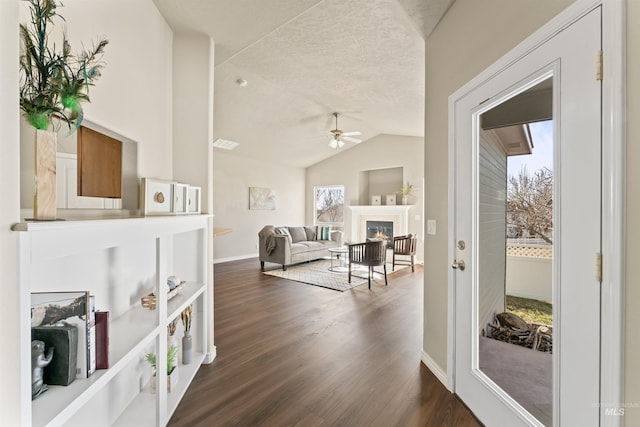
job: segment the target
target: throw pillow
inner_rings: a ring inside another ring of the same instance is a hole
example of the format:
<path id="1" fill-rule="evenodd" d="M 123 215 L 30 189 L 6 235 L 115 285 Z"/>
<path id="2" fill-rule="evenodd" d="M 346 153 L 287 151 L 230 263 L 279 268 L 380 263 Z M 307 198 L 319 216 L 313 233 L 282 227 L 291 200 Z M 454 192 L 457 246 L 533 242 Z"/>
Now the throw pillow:
<path id="1" fill-rule="evenodd" d="M 292 240 L 292 243 L 296 243 L 306 241 L 307 239 L 307 235 L 305 230 L 304 227 L 300 226 L 301 227 L 289 227 L 289 232 L 291 236 Z"/>
<path id="2" fill-rule="evenodd" d="M 292 242 L 292 238 L 289 232 L 288 228 L 284 227 L 278 227 L 275 229 L 275 233 L 281 235 L 285 235 L 287 238 L 290 245 Z"/>
<path id="3" fill-rule="evenodd" d="M 317 226 L 316 232 L 317 240 L 330 240 L 330 231 L 331 227 L 329 226 Z"/>
<path id="4" fill-rule="evenodd" d="M 312 241 L 317 240 L 316 235 L 316 228 L 314 227 L 304 226 L 307 238 L 307 241 Z"/>

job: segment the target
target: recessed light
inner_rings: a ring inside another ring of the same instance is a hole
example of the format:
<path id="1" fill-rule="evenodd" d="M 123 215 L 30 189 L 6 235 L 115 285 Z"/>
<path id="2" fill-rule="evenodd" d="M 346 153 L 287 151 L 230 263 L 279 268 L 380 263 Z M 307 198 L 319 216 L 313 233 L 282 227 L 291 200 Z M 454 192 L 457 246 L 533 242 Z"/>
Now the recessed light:
<path id="1" fill-rule="evenodd" d="M 244 79 L 240 78 L 236 80 L 236 84 L 237 84 L 241 87 L 246 87 L 248 85 L 248 81 Z"/>
<path id="2" fill-rule="evenodd" d="M 219 138 L 213 143 L 214 147 L 227 150 L 232 150 L 239 146 L 240 144 L 236 142 Z"/>

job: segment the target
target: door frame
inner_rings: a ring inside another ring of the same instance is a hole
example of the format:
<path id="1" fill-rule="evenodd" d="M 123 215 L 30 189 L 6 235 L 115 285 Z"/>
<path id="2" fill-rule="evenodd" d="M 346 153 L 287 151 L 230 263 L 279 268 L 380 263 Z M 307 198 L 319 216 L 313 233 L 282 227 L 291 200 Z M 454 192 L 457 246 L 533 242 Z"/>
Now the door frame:
<path id="1" fill-rule="evenodd" d="M 596 7 L 602 5 L 602 48 L 604 53 L 602 91 L 602 252 L 604 257 L 601 288 L 601 337 L 600 402 L 623 404 L 624 316 L 625 223 L 626 177 L 625 157 L 626 149 L 626 8 L 624 0 L 576 0 L 574 3 L 449 97 L 448 142 L 448 243 L 449 262 L 455 258 L 455 191 L 455 103 L 470 92 L 507 68 L 514 62 L 522 58 Z M 452 392 L 456 392 L 455 370 L 456 302 L 454 270 L 450 269 L 448 275 L 448 334 L 447 387 Z M 602 405 L 600 412 L 600 422 L 603 427 L 622 426 L 623 417 L 606 415 L 605 409 L 618 409 Z M 594 56 L 594 79 L 596 61 Z"/>

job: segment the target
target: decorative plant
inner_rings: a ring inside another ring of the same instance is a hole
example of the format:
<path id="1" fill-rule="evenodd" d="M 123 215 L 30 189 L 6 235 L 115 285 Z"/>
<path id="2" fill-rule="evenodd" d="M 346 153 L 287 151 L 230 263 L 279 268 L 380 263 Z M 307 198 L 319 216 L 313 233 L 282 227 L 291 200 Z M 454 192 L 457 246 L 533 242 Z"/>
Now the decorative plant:
<path id="1" fill-rule="evenodd" d="M 29 124 L 37 129 L 44 130 L 50 128 L 54 116 L 63 120 L 71 128 L 77 128 L 83 120 L 83 113 L 81 102 L 89 102 L 88 89 L 100 75 L 103 64 L 100 59 L 109 40 L 101 39 L 91 49 L 75 55 L 71 53 L 71 47 L 64 33 L 61 45 L 62 50 L 58 51 L 55 43 L 49 44 L 49 25 L 53 25 L 55 17 L 64 20 L 56 11 L 58 4 L 56 0 L 29 0 L 30 6 L 31 25 L 20 24 L 20 37 L 23 50 L 20 59 L 20 108 Z"/>
<path id="2" fill-rule="evenodd" d="M 174 336 L 174 335 L 176 331 L 178 318 L 177 317 L 171 321 L 167 326 L 168 332 L 170 336 Z"/>
<path id="3" fill-rule="evenodd" d="M 403 196 L 407 196 L 412 194 L 413 186 L 412 184 L 411 184 L 407 181 L 405 185 L 399 190 L 395 193 L 402 195 Z"/>
<path id="4" fill-rule="evenodd" d="M 167 375 L 171 375 L 176 366 L 177 362 L 178 347 L 175 345 L 173 345 L 168 348 L 167 353 Z M 151 365 L 154 370 L 156 370 L 156 356 L 154 353 L 150 353 L 145 356 L 147 362 Z"/>
<path id="5" fill-rule="evenodd" d="M 184 330 L 184 334 L 185 336 L 189 335 L 190 331 L 192 314 L 192 305 L 188 305 L 182 312 L 181 315 L 181 319 L 183 324 Z"/>

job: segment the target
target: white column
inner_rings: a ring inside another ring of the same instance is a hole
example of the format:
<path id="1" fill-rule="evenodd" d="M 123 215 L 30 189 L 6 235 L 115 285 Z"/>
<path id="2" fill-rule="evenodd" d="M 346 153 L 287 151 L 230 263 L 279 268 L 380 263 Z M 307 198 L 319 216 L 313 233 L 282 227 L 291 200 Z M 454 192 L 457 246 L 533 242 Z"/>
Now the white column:
<path id="1" fill-rule="evenodd" d="M 3 332 L 3 344 L 6 351 L 0 352 L 0 365 L 6 368 L 3 375 L 3 385 L 0 389 L 0 411 L 3 423 L 7 425 L 20 425 L 21 413 L 24 409 L 30 411 L 30 402 L 23 402 L 24 397 L 30 398 L 30 389 L 28 396 L 21 388 L 20 367 L 20 331 L 15 320 L 20 318 L 19 288 L 18 283 L 17 238 L 16 233 L 10 230 L 11 225 L 19 221 L 20 209 L 19 197 L 20 187 L 20 178 L 18 86 L 19 79 L 18 70 L 19 44 L 18 40 L 19 0 L 0 0 L 0 51 L 3 59 L 0 63 L 0 91 L 3 95 L 0 99 L 0 136 L 2 155 L 0 155 L 0 214 L 0 269 L 3 279 L 3 291 L 0 300 L 0 323 L 6 326 Z"/>

